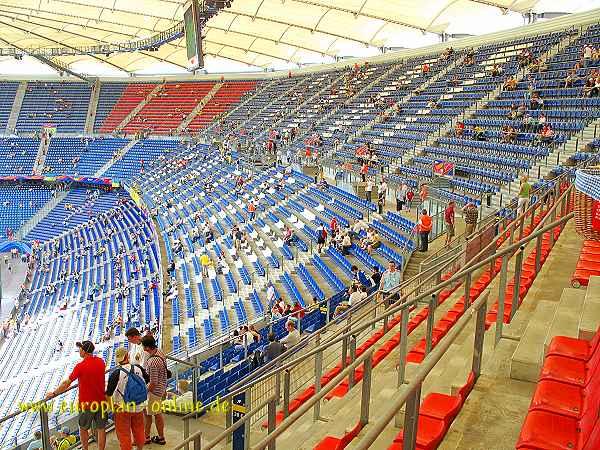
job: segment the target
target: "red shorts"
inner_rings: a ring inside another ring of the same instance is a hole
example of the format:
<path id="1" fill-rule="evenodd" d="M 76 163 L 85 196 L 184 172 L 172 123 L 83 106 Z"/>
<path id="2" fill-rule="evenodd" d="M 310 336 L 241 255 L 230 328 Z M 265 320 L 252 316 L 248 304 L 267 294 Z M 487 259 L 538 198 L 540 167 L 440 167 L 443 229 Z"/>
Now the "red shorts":
<path id="1" fill-rule="evenodd" d="M 115 429 L 121 450 L 132 450 L 132 442 L 137 446 L 142 446 L 145 442 L 145 438 L 144 417 L 143 412 L 136 413 L 128 412 L 116 412 L 114 415 L 114 419 Z"/>

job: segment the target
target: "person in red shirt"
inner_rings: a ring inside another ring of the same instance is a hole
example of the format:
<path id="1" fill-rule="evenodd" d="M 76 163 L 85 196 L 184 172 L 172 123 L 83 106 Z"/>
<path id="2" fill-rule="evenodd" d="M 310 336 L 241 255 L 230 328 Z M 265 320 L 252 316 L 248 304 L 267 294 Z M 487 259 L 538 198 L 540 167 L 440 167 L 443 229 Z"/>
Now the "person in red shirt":
<path id="1" fill-rule="evenodd" d="M 369 169 L 369 168 L 368 164 L 364 163 L 360 170 L 360 174 L 363 182 L 366 182 L 366 177 L 368 173 Z"/>
<path id="2" fill-rule="evenodd" d="M 455 201 L 450 201 L 444 212 L 444 219 L 446 227 L 446 237 L 445 242 L 447 246 L 451 241 L 455 234 Z"/>
<path id="3" fill-rule="evenodd" d="M 105 362 L 100 358 L 93 355 L 95 347 L 91 341 L 76 342 L 82 360 L 74 367 L 70 375 L 53 391 L 47 393 L 46 400 L 65 392 L 74 381 L 78 381 L 78 400 L 79 416 L 78 421 L 80 430 L 81 444 L 84 450 L 88 449 L 89 429 L 95 430 L 99 450 L 105 450 L 106 436 L 105 428 L 107 421 L 108 405 L 105 394 Z"/>
<path id="4" fill-rule="evenodd" d="M 335 216 L 331 219 L 330 226 L 332 237 L 335 237 L 337 233 L 338 229 L 338 224 L 337 219 Z"/>
<path id="5" fill-rule="evenodd" d="M 327 232 L 325 229 L 325 227 L 323 223 L 321 227 L 317 232 L 317 237 L 318 251 L 320 254 L 326 242 L 327 238 Z"/>
<path id="6" fill-rule="evenodd" d="M 255 217 L 256 207 L 252 201 L 249 202 L 247 209 L 250 222 L 251 221 L 253 221 Z"/>
<path id="7" fill-rule="evenodd" d="M 417 226 L 417 230 L 419 234 L 421 247 L 419 252 L 428 252 L 428 244 L 429 234 L 432 228 L 432 218 L 428 214 L 427 210 L 423 209 Z"/>

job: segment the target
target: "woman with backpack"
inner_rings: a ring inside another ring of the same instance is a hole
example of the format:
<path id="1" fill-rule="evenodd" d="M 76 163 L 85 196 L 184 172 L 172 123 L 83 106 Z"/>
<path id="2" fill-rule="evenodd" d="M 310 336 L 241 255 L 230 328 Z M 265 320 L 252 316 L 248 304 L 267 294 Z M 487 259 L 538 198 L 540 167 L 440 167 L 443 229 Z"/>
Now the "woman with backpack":
<path id="1" fill-rule="evenodd" d="M 144 368 L 136 364 L 130 364 L 128 351 L 123 347 L 119 347 L 115 354 L 115 359 L 118 365 L 111 373 L 107 382 L 106 395 L 111 398 L 111 404 L 114 417 L 115 429 L 121 450 L 131 450 L 134 443 L 138 450 L 142 449 L 146 441 L 144 411 L 147 403 L 148 391 L 146 385 L 150 379 Z"/>

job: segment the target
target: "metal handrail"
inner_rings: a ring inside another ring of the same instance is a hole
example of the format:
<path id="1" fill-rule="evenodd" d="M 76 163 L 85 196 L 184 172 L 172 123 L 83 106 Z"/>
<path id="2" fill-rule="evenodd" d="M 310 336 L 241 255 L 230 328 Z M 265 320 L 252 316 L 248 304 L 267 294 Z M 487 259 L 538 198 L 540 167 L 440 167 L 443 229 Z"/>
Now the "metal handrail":
<path id="1" fill-rule="evenodd" d="M 262 376 L 252 378 L 251 383 L 234 390 L 227 397 L 236 395 L 276 374 L 292 368 L 318 353 L 323 351 L 333 346 L 379 322 L 386 319 L 405 308 L 415 306 L 420 302 L 429 302 L 429 296 L 460 280 L 465 276 L 470 277 L 470 274 L 500 257 L 512 252 L 531 239 L 534 235 L 533 231 L 528 237 L 510 245 L 506 248 L 477 262 L 479 258 L 495 244 L 494 240 L 469 261 L 462 269 L 446 280 L 436 285 L 423 293 L 418 294 L 415 298 L 387 309 L 383 314 L 365 322 L 357 328 L 352 329 L 336 337 L 328 337 L 328 342 L 291 361 L 280 365 L 272 372 Z M 571 186 L 561 197 L 557 198 L 553 207 L 540 222 L 536 228 L 535 236 L 539 235 L 541 227 L 555 209 L 561 202 L 563 198 L 569 198 Z M 511 227 L 516 230 L 518 226 L 522 226 L 527 217 L 527 211 L 509 225 L 504 233 Z M 405 300 L 412 294 L 420 289 L 420 285 L 407 294 L 402 294 Z M 400 293 L 400 287 L 387 293 L 387 297 Z M 534 213 L 539 202 L 531 206 L 528 211 Z M 372 312 L 374 308 L 359 317 L 361 318 Z M 470 281 L 467 277 L 467 290 L 470 289 Z M 429 279 L 437 275 L 432 273 Z M 547 231 L 548 226 L 541 229 Z M 568 217 L 572 218 L 572 212 Z"/>
<path id="2" fill-rule="evenodd" d="M 557 226 L 562 226 L 575 215 L 571 212 L 557 220 L 532 232 L 529 236 L 509 245 L 504 249 L 462 270 L 445 281 L 421 294 L 415 299 L 403 302 L 386 310 L 381 314 L 359 326 L 346 332 L 322 345 L 318 346 L 304 355 L 280 366 L 276 371 L 282 371 L 291 368 L 307 358 L 321 353 L 328 348 L 354 335 L 386 317 L 388 318 L 398 313 L 402 313 L 403 318 L 407 319 L 407 312 L 410 306 L 429 297 L 449 285 L 502 257 L 504 261 L 513 254 L 515 250 L 534 240 L 540 240 L 547 231 L 553 231 Z M 467 306 L 472 313 L 464 314 L 456 325 L 434 350 L 429 351 L 420 371 L 416 375 L 410 383 L 401 388 L 401 397 L 395 401 L 389 411 L 377 422 L 376 427 L 368 433 L 359 444 L 361 448 L 367 448 L 379 435 L 381 431 L 412 394 L 419 401 L 421 383 L 437 362 L 468 323 L 474 313 L 478 311 L 478 321 L 483 328 L 485 315 L 481 314 L 482 307 L 487 301 L 487 294 L 484 294 L 471 304 Z M 301 416 L 314 406 L 331 390 L 354 371 L 355 367 L 371 358 L 373 350 L 357 359 L 322 389 L 317 392 L 285 420 L 273 431 L 252 448 L 257 450 L 273 444 L 276 438 Z M 556 212 L 556 207 L 564 203 L 557 200 L 550 213 Z M 400 366 L 406 366 L 405 356 L 400 361 Z M 481 353 L 477 352 L 478 364 L 481 365 Z M 499 320 L 503 324 L 503 315 L 499 312 Z M 225 435 L 229 435 L 233 432 L 228 428 Z M 401 337 L 401 341 L 406 345 L 406 339 Z M 482 345 L 483 339 L 475 339 Z M 233 395 L 245 392 L 245 388 Z M 566 193 L 571 194 L 572 187 Z"/>

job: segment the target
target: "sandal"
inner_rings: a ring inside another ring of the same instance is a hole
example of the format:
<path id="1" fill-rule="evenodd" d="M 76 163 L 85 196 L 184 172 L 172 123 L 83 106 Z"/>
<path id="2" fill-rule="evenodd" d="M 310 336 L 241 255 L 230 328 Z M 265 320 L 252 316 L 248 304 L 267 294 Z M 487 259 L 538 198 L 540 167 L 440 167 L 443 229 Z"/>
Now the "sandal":
<path id="1" fill-rule="evenodd" d="M 166 441 L 164 438 L 164 437 L 155 436 L 151 438 L 152 443 L 153 443 L 161 445 L 166 445 Z"/>
<path id="2" fill-rule="evenodd" d="M 145 445 L 149 445 L 153 442 L 151 437 L 146 437 L 145 440 Z"/>

